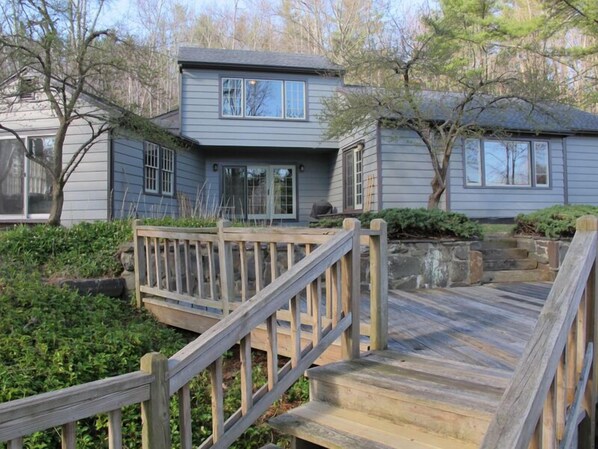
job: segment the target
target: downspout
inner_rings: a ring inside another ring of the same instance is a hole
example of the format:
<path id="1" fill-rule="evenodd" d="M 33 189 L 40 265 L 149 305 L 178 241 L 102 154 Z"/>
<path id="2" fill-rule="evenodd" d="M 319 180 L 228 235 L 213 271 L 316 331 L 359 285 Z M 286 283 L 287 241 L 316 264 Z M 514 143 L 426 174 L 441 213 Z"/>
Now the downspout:
<path id="1" fill-rule="evenodd" d="M 383 200 L 382 191 L 383 193 L 382 184 L 383 180 L 382 171 L 382 163 L 381 140 L 381 125 L 379 120 L 377 120 L 376 127 L 376 144 L 377 166 L 377 210 L 380 211 L 383 209 Z"/>
<path id="2" fill-rule="evenodd" d="M 564 197 L 564 205 L 569 205 L 568 180 L 568 173 L 567 150 L 567 137 L 562 137 L 563 161 L 563 177 L 564 187 L 563 191 Z M 551 170 L 550 175 L 551 179 L 554 179 L 552 171 Z M 553 166 L 550 160 L 549 163 L 550 170 Z M 553 152 L 549 152 L 549 155 L 552 155 Z"/>
<path id="3" fill-rule="evenodd" d="M 112 129 L 108 134 L 108 179 L 107 212 L 107 220 L 112 222 L 113 218 L 114 197 L 114 156 L 113 133 Z"/>

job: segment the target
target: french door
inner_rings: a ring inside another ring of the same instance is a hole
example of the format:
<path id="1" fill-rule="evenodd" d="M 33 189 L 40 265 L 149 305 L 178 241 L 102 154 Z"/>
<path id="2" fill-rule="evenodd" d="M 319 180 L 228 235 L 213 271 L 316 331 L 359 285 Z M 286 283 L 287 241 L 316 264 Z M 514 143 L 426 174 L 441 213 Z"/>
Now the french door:
<path id="1" fill-rule="evenodd" d="M 19 143 L 16 139 L 0 139 L 0 219 L 46 218 L 49 214 L 51 203 L 51 177 L 44 167 L 37 163 L 26 158 Z M 27 139 L 29 152 L 39 158 L 47 161 L 51 160 L 53 149 L 53 138 L 36 137 Z"/>
<path id="2" fill-rule="evenodd" d="M 285 165 L 248 165 L 246 166 L 224 166 L 223 171 L 223 185 L 222 206 L 231 216 L 252 219 L 296 219 L 296 171 L 295 166 Z"/>

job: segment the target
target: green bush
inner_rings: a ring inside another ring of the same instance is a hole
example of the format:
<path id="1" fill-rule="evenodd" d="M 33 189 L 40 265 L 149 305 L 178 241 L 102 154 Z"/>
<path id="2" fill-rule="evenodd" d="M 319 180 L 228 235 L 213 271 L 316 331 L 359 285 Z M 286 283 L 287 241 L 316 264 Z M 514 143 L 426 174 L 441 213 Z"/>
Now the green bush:
<path id="1" fill-rule="evenodd" d="M 364 227 L 368 228 L 373 219 L 383 219 L 388 223 L 388 240 L 432 238 L 451 238 L 470 239 L 483 237 L 483 230 L 480 224 L 471 220 L 463 214 L 438 210 L 403 208 L 393 208 L 375 212 L 368 212 L 361 214 L 358 218 Z M 319 221 L 312 226 L 319 227 L 342 227 L 342 218 L 332 218 Z"/>
<path id="2" fill-rule="evenodd" d="M 116 256 L 117 249 L 120 244 L 132 239 L 131 223 L 127 221 L 80 223 L 69 228 L 40 225 L 30 227 L 26 226 L 19 226 L 13 229 L 0 232 L 0 253 L 4 259 L 17 264 L 40 268 L 46 276 L 92 277 L 118 275 L 122 268 Z"/>
<path id="3" fill-rule="evenodd" d="M 551 238 L 563 238 L 572 237 L 575 232 L 576 220 L 583 215 L 598 215 L 598 207 L 587 205 L 556 205 L 527 214 L 521 214 L 516 217 L 515 221 L 516 225 L 514 232 L 518 234 L 543 236 Z"/>

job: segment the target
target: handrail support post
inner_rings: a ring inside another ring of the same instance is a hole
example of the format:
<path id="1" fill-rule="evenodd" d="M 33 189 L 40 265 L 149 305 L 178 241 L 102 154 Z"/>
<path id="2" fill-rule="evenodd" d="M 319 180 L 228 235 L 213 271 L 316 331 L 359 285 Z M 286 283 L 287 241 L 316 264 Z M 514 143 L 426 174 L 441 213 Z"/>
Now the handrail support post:
<path id="1" fill-rule="evenodd" d="M 348 218 L 343 221 L 343 229 L 352 232 L 352 249 L 341 258 L 342 284 L 342 307 L 345 314 L 351 313 L 351 324 L 344 332 L 341 339 L 341 350 L 342 358 L 346 360 L 353 360 L 359 358 L 360 350 L 360 227 L 360 222 L 356 219 L 352 218 Z"/>
<path id="2" fill-rule="evenodd" d="M 145 246 L 144 239 L 138 235 L 138 228 L 141 224 L 141 220 L 135 219 L 132 226 L 133 234 L 134 248 L 135 292 L 136 304 L 139 309 L 142 305 L 141 288 L 141 283 L 146 283 L 147 279 L 147 268 L 144 262 L 146 258 L 145 251 L 149 250 Z"/>
<path id="3" fill-rule="evenodd" d="M 370 345 L 370 350 L 382 350 L 387 349 L 388 342 L 388 274 L 387 251 L 387 223 L 381 219 L 373 219 L 370 225 L 370 230 L 377 231 L 377 235 L 370 235 L 369 242 L 370 268 L 370 312 L 371 322 Z"/>
<path id="4" fill-rule="evenodd" d="M 230 242 L 225 239 L 225 228 L 231 227 L 231 222 L 228 220 L 219 220 L 217 224 L 218 234 L 218 252 L 220 269 L 219 271 L 221 291 L 222 309 L 225 316 L 229 314 L 229 301 L 233 300 L 234 285 L 233 274 L 232 247 Z"/>
<path id="5" fill-rule="evenodd" d="M 167 377 L 168 369 L 168 359 L 160 353 L 153 352 L 145 355 L 141 358 L 141 370 L 153 375 L 154 379 L 150 385 L 150 399 L 141 403 L 142 427 L 142 449 L 171 449 L 171 443 L 169 404 L 170 397 L 169 392 L 169 385 Z"/>

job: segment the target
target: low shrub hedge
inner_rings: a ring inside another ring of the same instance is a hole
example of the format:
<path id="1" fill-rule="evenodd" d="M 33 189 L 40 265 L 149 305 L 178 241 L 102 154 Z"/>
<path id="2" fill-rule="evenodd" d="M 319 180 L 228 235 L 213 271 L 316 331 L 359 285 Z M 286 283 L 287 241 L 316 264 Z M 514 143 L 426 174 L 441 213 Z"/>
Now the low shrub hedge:
<path id="1" fill-rule="evenodd" d="M 444 238 L 474 239 L 483 237 L 483 230 L 480 224 L 471 220 L 463 214 L 438 210 L 403 208 L 393 208 L 375 212 L 366 212 L 357 217 L 364 227 L 369 227 L 371 220 L 378 218 L 383 219 L 388 223 L 388 240 L 411 239 Z M 343 218 L 332 218 L 324 219 L 312 224 L 315 227 L 341 227 Z"/>
<path id="2" fill-rule="evenodd" d="M 587 205 L 556 205 L 533 212 L 529 214 L 521 214 L 516 217 L 515 221 L 516 225 L 515 230 L 515 234 L 542 236 L 550 238 L 565 238 L 572 237 L 575 232 L 576 220 L 583 215 L 598 215 L 598 207 Z"/>

